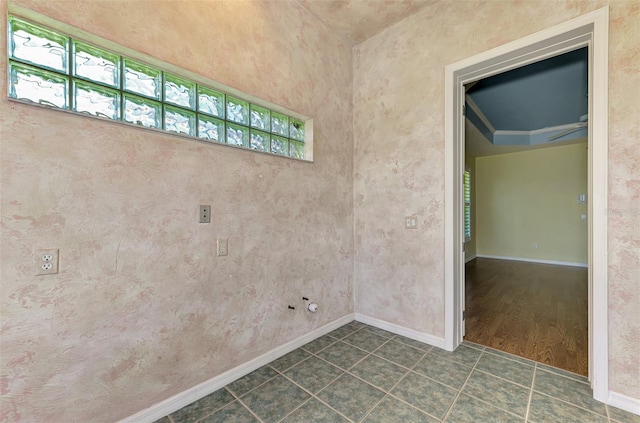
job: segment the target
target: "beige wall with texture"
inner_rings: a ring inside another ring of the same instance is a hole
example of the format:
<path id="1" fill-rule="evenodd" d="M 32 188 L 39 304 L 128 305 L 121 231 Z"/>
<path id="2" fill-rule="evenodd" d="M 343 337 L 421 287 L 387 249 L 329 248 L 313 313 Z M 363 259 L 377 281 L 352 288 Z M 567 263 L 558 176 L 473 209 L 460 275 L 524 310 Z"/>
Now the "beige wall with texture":
<path id="1" fill-rule="evenodd" d="M 2 395 L 0 422 L 114 422 L 140 411 L 353 312 L 352 151 L 352 88 L 351 47 L 295 2 L 225 1 L 61 1 L 19 0 L 16 4 L 314 119 L 315 160 L 313 164 L 221 146 L 209 145 L 165 134 L 11 102 L 6 100 L 6 83 L 0 83 L 0 154 L 2 226 L 0 272 L 2 283 L 0 300 Z M 38 278 L 33 273 L 35 248 L 60 248 L 60 273 Z M 317 314 L 288 310 L 305 295 L 321 304 Z M 212 204 L 211 224 L 197 224 L 198 204 Z M 216 237 L 229 237 L 229 256 L 215 258 Z M 7 81 L 5 53 L 0 55 L 0 81 Z M 6 45 L 6 19 L 0 19 L 1 45 Z M 6 17 L 7 3 L 2 0 L 0 9 Z"/>
<path id="2" fill-rule="evenodd" d="M 247 361 L 354 310 L 354 277 L 356 311 L 438 337 L 444 336 L 444 66 L 606 5 L 608 1 L 438 1 L 353 49 L 295 2 L 229 1 L 166 1 L 18 0 L 20 5 L 289 109 L 314 118 L 314 165 L 234 149 L 205 145 L 163 134 L 7 102 L 5 84 L 0 84 L 0 203 L 2 219 L 0 316 L 2 321 L 2 421 L 117 421 Z M 610 389 L 640 399 L 639 323 L 637 305 L 640 301 L 637 203 L 640 199 L 637 144 L 640 75 L 638 64 L 640 29 L 637 1 L 611 1 L 609 87 L 609 247 Z M 60 273 L 45 280 L 32 276 L 34 248 L 61 248 Z M 303 291 L 322 301 L 320 313 L 291 316 L 285 305 Z M 212 204 L 212 224 L 204 229 L 196 223 L 198 203 Z M 229 236 L 229 257 L 211 260 L 218 235 Z M 404 215 L 418 215 L 419 230 L 404 231 Z M 0 54 L 0 79 L 6 82 L 6 57 Z M 0 32 L 6 46 L 6 21 L 1 19 Z M 1 11 L 6 12 L 7 0 L 0 0 Z"/>
<path id="3" fill-rule="evenodd" d="M 587 221 L 580 218 L 582 214 L 587 214 L 587 204 L 577 204 L 577 195 L 587 193 L 587 149 L 585 143 L 536 150 L 476 158 L 476 235 L 477 255 L 567 262 L 587 265 Z"/>
<path id="4" fill-rule="evenodd" d="M 445 226 L 444 187 L 445 171 L 444 112 L 445 66 L 566 21 L 604 6 L 609 6 L 609 104 L 608 171 L 609 183 L 608 206 L 609 376 L 609 389 L 640 400 L 640 323 L 637 306 L 640 302 L 640 221 L 637 210 L 640 199 L 640 158 L 637 147 L 640 122 L 637 117 L 640 101 L 637 91 L 640 84 L 640 66 L 637 59 L 640 49 L 640 4 L 636 1 L 490 1 L 435 1 L 419 12 L 360 44 L 354 50 L 354 205 L 356 310 L 360 313 L 438 337 L 444 337 L 444 253 Z M 404 230 L 403 216 L 417 214 L 420 225 L 418 230 Z"/>

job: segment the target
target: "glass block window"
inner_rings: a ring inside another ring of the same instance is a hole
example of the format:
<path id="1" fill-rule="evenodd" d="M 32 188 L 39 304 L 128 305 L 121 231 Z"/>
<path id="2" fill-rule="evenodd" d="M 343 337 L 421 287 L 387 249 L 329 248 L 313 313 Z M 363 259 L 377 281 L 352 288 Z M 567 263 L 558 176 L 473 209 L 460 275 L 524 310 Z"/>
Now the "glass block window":
<path id="1" fill-rule="evenodd" d="M 20 101 L 155 129 L 209 142 L 219 143 L 299 159 L 305 159 L 305 122 L 299 119 L 227 93 L 136 59 L 109 50 L 50 28 L 13 16 L 8 17 L 8 61 L 9 67 L 8 96 Z"/>

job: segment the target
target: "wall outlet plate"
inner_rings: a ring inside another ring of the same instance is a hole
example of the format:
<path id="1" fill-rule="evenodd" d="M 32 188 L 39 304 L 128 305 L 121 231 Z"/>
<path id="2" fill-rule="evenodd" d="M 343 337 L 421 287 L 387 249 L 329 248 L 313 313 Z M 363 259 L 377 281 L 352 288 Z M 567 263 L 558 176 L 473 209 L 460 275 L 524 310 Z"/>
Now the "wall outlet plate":
<path id="1" fill-rule="evenodd" d="M 58 273 L 59 253 L 59 249 L 37 249 L 35 256 L 35 275 L 41 275 L 56 274 Z"/>
<path id="2" fill-rule="evenodd" d="M 224 256 L 228 255 L 228 239 L 226 238 L 218 238 L 217 241 L 217 256 Z"/>
<path id="3" fill-rule="evenodd" d="M 209 205 L 200 205 L 199 210 L 199 223 L 210 223 L 211 219 L 211 206 Z"/>

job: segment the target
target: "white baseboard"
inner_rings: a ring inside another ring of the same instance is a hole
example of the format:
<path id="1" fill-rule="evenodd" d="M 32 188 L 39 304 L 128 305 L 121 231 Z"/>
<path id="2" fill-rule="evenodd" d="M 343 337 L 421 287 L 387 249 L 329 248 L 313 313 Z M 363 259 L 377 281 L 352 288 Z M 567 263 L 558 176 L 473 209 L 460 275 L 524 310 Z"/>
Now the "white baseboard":
<path id="1" fill-rule="evenodd" d="M 191 388 L 122 420 L 118 423 L 151 423 L 188 405 L 195 401 L 220 389 L 234 381 L 313 340 L 318 338 L 354 320 L 354 314 L 350 313 L 334 321 L 316 329 L 304 335 L 247 362 L 225 372 Z"/>
<path id="2" fill-rule="evenodd" d="M 410 329 L 391 323 L 371 317 L 357 313 L 355 315 L 355 320 L 393 333 L 440 348 L 444 348 L 444 338 L 437 337 L 429 334 Z"/>
<path id="3" fill-rule="evenodd" d="M 608 404 L 609 405 L 626 411 L 640 416 L 640 399 L 633 398 L 622 394 L 611 391 L 609 391 Z"/>
<path id="4" fill-rule="evenodd" d="M 496 259 L 507 260 L 528 262 L 546 264 L 559 265 L 577 267 L 581 267 L 588 268 L 588 263 L 582 263 L 559 261 L 527 258 L 513 257 L 504 256 L 486 255 L 478 254 L 473 258 L 483 258 Z"/>
<path id="5" fill-rule="evenodd" d="M 476 258 L 478 256 L 474 255 L 473 256 L 467 257 L 465 259 L 465 263 L 467 263 L 472 260 Z"/>

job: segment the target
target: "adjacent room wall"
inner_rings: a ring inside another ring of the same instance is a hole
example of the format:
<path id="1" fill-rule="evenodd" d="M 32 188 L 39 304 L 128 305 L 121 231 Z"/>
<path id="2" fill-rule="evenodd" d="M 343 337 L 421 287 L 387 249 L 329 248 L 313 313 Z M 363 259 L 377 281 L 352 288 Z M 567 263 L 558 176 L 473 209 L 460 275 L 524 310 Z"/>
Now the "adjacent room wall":
<path id="1" fill-rule="evenodd" d="M 640 400 L 640 318 L 638 306 L 640 302 L 640 219 L 637 211 L 640 198 L 640 157 L 636 148 L 640 125 L 636 110 L 640 109 L 637 88 L 640 84 L 640 73 L 637 58 L 640 53 L 640 4 L 630 1 L 556 1 L 552 3 L 537 1 L 477 1 L 469 2 L 438 1 L 354 48 L 354 195 L 356 310 L 360 313 L 438 337 L 444 337 L 444 68 L 450 64 L 610 4 L 609 48 L 609 186 L 608 211 L 610 390 Z M 421 224 L 417 230 L 404 230 L 403 217 L 411 214 L 419 215 Z"/>
<path id="2" fill-rule="evenodd" d="M 205 144 L 169 135 L 6 101 L 6 54 L 0 54 L 1 217 L 1 313 L 2 422 L 113 422 L 144 409 L 301 336 L 318 327 L 353 312 L 352 158 L 352 85 L 351 48 L 295 2 L 219 1 L 63 1 L 19 0 L 17 4 L 294 111 L 314 118 L 315 164 L 225 147 Z M 34 277 L 34 249 L 60 248 L 60 274 Z M 301 302 L 303 294 L 320 303 L 318 314 L 287 310 L 287 304 Z M 211 224 L 197 224 L 199 203 L 212 205 Z M 216 237 L 229 237 L 229 256 L 215 258 Z M 6 45 L 6 20 L 0 22 L 1 44 Z M 1 1 L 0 9 L 6 17 L 7 2 Z"/>
<path id="3" fill-rule="evenodd" d="M 476 186 L 477 238 L 477 255 L 482 256 L 492 256 L 564 262 L 587 265 L 587 220 L 581 220 L 581 214 L 587 214 L 587 204 L 577 204 L 577 195 L 587 193 L 587 143 L 576 144 L 477 158 Z"/>

